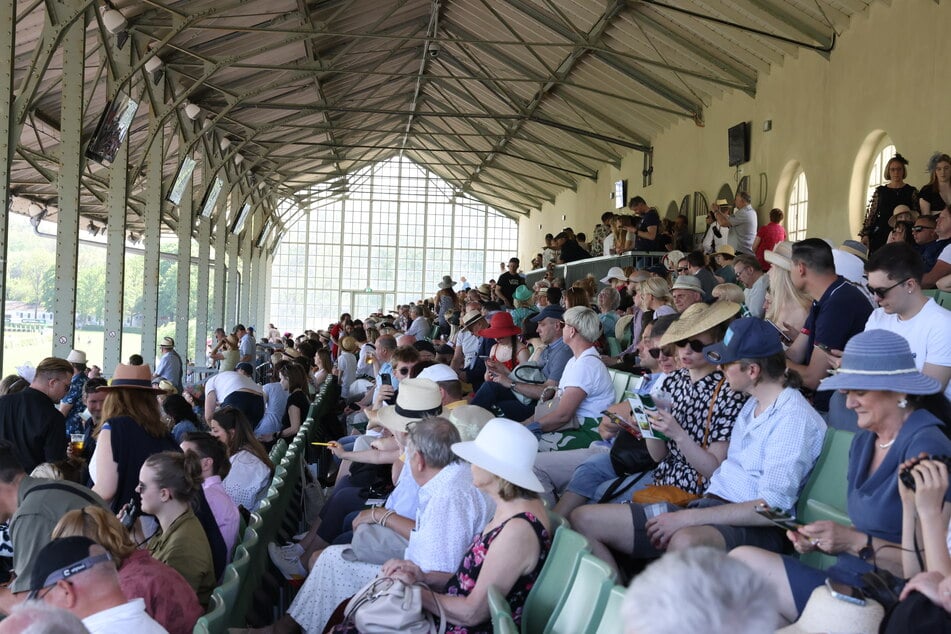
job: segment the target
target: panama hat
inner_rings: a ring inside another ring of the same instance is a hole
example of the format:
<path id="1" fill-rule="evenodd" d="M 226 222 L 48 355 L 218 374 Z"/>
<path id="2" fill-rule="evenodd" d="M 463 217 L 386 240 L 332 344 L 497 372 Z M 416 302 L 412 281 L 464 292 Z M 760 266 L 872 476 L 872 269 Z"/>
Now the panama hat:
<path id="1" fill-rule="evenodd" d="M 425 368 L 419 373 L 418 378 L 423 378 L 431 380 L 435 382 L 454 381 L 458 381 L 460 376 L 446 364 L 434 364 Z"/>
<path id="2" fill-rule="evenodd" d="M 828 588 L 823 585 L 814 589 L 798 621 L 786 627 L 777 630 L 775 634 L 809 634 L 831 632 L 847 632 L 857 634 L 876 634 L 886 611 L 877 601 L 867 599 L 864 606 L 840 600 L 832 596 Z"/>
<path id="3" fill-rule="evenodd" d="M 854 255 L 864 261 L 867 261 L 868 257 L 868 248 L 860 242 L 853 240 L 846 240 L 838 249 L 847 253 Z"/>
<path id="4" fill-rule="evenodd" d="M 438 385 L 430 379 L 420 378 L 400 380 L 396 404 L 380 409 L 378 418 L 381 424 L 391 431 L 396 432 L 405 432 L 408 424 L 430 416 L 437 416 L 442 413 L 442 402 L 441 395 Z"/>
<path id="5" fill-rule="evenodd" d="M 605 284 L 609 284 L 611 279 L 626 280 L 628 279 L 622 268 L 615 266 L 609 269 L 605 277 L 601 278 L 600 282 Z"/>
<path id="6" fill-rule="evenodd" d="M 528 490 L 541 492 L 545 489 L 533 470 L 538 450 L 538 442 L 534 434 L 521 424 L 504 418 L 494 418 L 487 422 L 474 441 L 455 443 L 451 447 L 453 452 L 461 458 L 506 481 Z"/>
<path id="7" fill-rule="evenodd" d="M 458 430 L 463 441 L 473 441 L 488 421 L 494 418 L 493 413 L 481 407 L 474 405 L 460 405 L 449 410 L 448 418 Z"/>
<path id="8" fill-rule="evenodd" d="M 164 337 L 162 342 L 159 347 L 162 348 L 174 348 L 175 342 L 172 337 Z"/>
<path id="9" fill-rule="evenodd" d="M 735 249 L 732 245 L 726 244 L 721 244 L 713 254 L 727 255 L 735 258 L 736 253 Z"/>
<path id="10" fill-rule="evenodd" d="M 792 260 L 792 242 L 788 241 L 782 241 L 773 246 L 773 250 L 765 250 L 764 257 L 766 261 L 787 271 L 791 271 L 793 263 Z"/>
<path id="11" fill-rule="evenodd" d="M 301 353 L 294 348 L 285 348 L 283 351 L 283 355 L 292 359 L 297 359 L 301 357 Z"/>
<path id="12" fill-rule="evenodd" d="M 703 295 L 704 293 L 702 286 L 699 280 L 696 276 L 684 274 L 686 275 L 679 275 L 670 290 L 688 290 L 697 292 Z"/>
<path id="13" fill-rule="evenodd" d="M 720 300 L 711 305 L 701 303 L 693 304 L 685 310 L 677 321 L 673 323 L 661 339 L 660 345 L 665 346 L 700 334 L 730 319 L 740 311 L 740 305 L 726 300 Z"/>
<path id="14" fill-rule="evenodd" d="M 446 289 L 450 288 L 456 284 L 456 282 L 452 280 L 451 276 L 447 275 L 442 277 L 442 281 L 437 284 L 440 289 Z"/>
<path id="15" fill-rule="evenodd" d="M 477 287 L 477 291 L 483 301 L 487 301 L 491 298 L 492 292 L 491 286 L 487 283 L 483 283 Z"/>
<path id="16" fill-rule="evenodd" d="M 464 315 L 461 326 L 461 330 L 465 330 L 470 328 L 484 318 L 481 312 L 477 310 L 470 310 Z"/>
<path id="17" fill-rule="evenodd" d="M 151 368 L 147 365 L 139 365 L 135 366 L 120 363 L 116 368 L 113 377 L 108 386 L 101 387 L 96 391 L 111 391 L 121 389 L 129 389 L 145 391 L 155 394 L 166 394 L 164 390 L 152 386 L 152 373 Z"/>
<path id="18" fill-rule="evenodd" d="M 71 350 L 66 359 L 70 363 L 81 364 L 85 364 L 87 361 L 86 353 L 83 351 L 73 349 L 75 350 Z"/>
<path id="19" fill-rule="evenodd" d="M 940 391 L 940 383 L 935 379 L 922 373 L 917 369 L 914 356 L 905 337 L 889 331 L 874 329 L 857 334 L 848 341 L 843 352 L 840 368 L 833 371 L 833 375 L 821 381 L 817 390 L 877 390 L 920 395 L 934 394 Z"/>
<path id="20" fill-rule="evenodd" d="M 503 311 L 498 311 L 491 316 L 490 327 L 483 329 L 476 333 L 479 337 L 498 339 L 521 334 L 522 330 L 516 326 L 510 313 Z"/>

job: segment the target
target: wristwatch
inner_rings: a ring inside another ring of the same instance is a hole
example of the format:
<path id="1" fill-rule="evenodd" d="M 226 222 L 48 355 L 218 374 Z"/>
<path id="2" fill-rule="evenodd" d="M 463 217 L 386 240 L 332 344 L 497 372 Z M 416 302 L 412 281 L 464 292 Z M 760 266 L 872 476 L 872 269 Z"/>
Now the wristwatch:
<path id="1" fill-rule="evenodd" d="M 858 554 L 860 558 L 864 561 L 868 561 L 874 558 L 875 554 L 875 551 L 873 547 L 873 539 L 870 533 L 867 537 L 866 545 L 859 550 Z"/>

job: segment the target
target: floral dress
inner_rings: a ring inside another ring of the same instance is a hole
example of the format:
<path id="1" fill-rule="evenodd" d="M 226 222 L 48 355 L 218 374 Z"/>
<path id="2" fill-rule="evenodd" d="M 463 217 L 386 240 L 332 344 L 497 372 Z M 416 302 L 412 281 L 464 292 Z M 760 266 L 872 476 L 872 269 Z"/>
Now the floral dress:
<path id="1" fill-rule="evenodd" d="M 467 596 L 475 586 L 487 552 L 494 540 L 509 521 L 518 518 L 528 521 L 534 530 L 540 545 L 540 554 L 537 564 L 531 572 L 518 578 L 505 598 L 512 610 L 513 619 L 516 625 L 520 625 L 523 607 L 527 596 L 532 588 L 539 573 L 547 558 L 551 544 L 551 537 L 547 529 L 533 514 L 527 512 L 515 515 L 487 533 L 475 536 L 455 575 L 447 583 L 446 594 L 452 596 Z M 492 634 L 492 626 L 489 620 L 475 626 L 468 627 L 450 624 L 446 628 L 446 634 Z"/>

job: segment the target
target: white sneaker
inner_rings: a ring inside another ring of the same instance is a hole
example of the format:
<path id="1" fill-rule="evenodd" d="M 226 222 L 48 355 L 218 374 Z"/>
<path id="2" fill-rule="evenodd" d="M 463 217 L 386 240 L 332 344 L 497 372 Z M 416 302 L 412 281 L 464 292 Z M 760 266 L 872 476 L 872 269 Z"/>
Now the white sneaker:
<path id="1" fill-rule="evenodd" d="M 305 551 L 303 547 L 298 543 L 291 543 L 280 547 L 280 548 L 284 557 L 290 559 L 298 559 L 302 557 Z"/>
<path id="2" fill-rule="evenodd" d="M 309 533 L 309 531 L 304 531 L 306 532 L 299 533 L 293 536 L 292 539 L 295 542 L 299 542 L 305 538 Z"/>
<path id="3" fill-rule="evenodd" d="M 295 557 L 289 554 L 285 554 L 284 550 L 276 544 L 268 544 L 268 552 L 271 560 L 274 564 L 288 580 L 307 577 L 307 570 L 301 562 L 299 556 Z"/>

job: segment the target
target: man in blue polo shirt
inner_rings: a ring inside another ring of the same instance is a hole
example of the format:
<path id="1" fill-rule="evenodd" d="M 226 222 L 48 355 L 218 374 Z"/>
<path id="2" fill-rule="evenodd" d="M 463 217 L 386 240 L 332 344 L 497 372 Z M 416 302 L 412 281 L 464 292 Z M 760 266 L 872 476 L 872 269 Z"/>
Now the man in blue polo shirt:
<path id="1" fill-rule="evenodd" d="M 813 305 L 800 334 L 787 351 L 788 367 L 798 372 L 802 376 L 804 385 L 814 390 L 832 367 L 828 351 L 842 351 L 850 337 L 863 331 L 872 309 L 864 294 L 843 277 L 836 274 L 832 248 L 822 239 L 810 238 L 792 244 L 792 283 L 813 298 Z M 828 412 L 831 391 L 816 392 L 813 405 L 820 412 Z"/>

